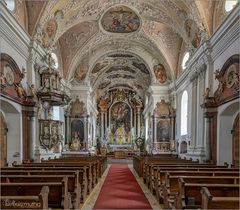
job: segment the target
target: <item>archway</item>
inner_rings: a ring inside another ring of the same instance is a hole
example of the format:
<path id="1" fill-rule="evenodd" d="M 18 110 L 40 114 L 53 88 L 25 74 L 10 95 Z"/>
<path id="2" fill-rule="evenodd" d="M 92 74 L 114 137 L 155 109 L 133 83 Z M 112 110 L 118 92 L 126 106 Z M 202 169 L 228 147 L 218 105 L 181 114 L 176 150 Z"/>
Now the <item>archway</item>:
<path id="1" fill-rule="evenodd" d="M 180 145 L 180 153 L 182 154 L 183 153 L 187 153 L 187 142 L 186 141 L 182 141 Z"/>
<path id="2" fill-rule="evenodd" d="M 234 121 L 232 132 L 232 146 L 233 150 L 232 155 L 233 153 L 233 159 L 232 163 L 234 167 L 239 167 L 239 113 L 238 113 Z"/>
<path id="3" fill-rule="evenodd" d="M 5 118 L 2 112 L 0 112 L 0 139 L 1 151 L 0 149 L 1 153 L 0 157 L 1 163 L 1 167 L 3 167 L 7 165 L 7 126 Z"/>
<path id="4" fill-rule="evenodd" d="M 7 125 L 7 130 L 5 125 L 5 140 L 6 144 L 2 144 L 2 138 L 1 141 L 1 154 L 3 150 L 5 150 L 4 154 L 0 155 L 6 158 L 5 160 L 5 164 L 11 165 L 14 161 L 21 163 L 21 162 L 23 158 L 23 152 L 22 131 L 22 118 L 20 112 L 21 114 L 21 106 L 6 99 L 2 98 L 1 99 L 1 113 L 4 117 L 5 124 Z M 2 126 L 2 122 L 1 123 L 1 139 L 2 137 L 2 133 L 3 129 Z M 4 148 L 2 148 L 2 145 L 4 145 Z M 2 165 L 2 161 L 1 159 L 1 163 Z M 1 122 L 2 118 L 1 116 Z"/>
<path id="5" fill-rule="evenodd" d="M 220 165 L 224 164 L 225 161 L 229 164 L 233 164 L 233 152 L 234 148 L 231 146 L 233 146 L 233 142 L 231 142 L 233 138 L 233 129 L 234 121 L 236 117 L 239 112 L 239 103 L 238 99 L 226 104 L 225 104 L 219 107 L 218 123 L 217 150 L 217 164 Z"/>

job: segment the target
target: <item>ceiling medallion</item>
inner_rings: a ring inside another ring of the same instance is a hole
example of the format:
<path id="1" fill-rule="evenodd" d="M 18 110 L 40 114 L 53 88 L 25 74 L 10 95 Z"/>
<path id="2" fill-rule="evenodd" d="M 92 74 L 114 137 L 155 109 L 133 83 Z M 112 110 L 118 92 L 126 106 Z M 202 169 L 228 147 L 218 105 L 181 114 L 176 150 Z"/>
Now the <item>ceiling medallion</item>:
<path id="1" fill-rule="evenodd" d="M 109 32 L 114 33 L 130 33 L 138 30 L 140 26 L 140 20 L 136 13 L 132 10 L 129 8 L 125 6 L 116 6 L 116 7 L 109 9 L 103 16 L 101 20 L 101 22 L 103 29 Z"/>

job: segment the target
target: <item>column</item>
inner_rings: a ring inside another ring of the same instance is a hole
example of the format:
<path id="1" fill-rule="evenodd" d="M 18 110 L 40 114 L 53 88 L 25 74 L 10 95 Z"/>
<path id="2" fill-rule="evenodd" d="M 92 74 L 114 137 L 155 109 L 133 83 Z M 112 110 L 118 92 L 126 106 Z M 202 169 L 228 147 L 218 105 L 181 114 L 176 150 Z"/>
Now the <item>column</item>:
<path id="1" fill-rule="evenodd" d="M 108 129 L 107 124 L 107 112 L 104 113 L 105 117 L 105 121 L 104 119 L 105 125 L 105 129 L 104 127 L 105 133 L 105 134 L 106 140 L 107 138 L 108 132 L 107 134 L 108 130 L 107 127 Z"/>
<path id="2" fill-rule="evenodd" d="M 203 148 L 204 144 L 204 135 L 203 137 L 204 131 L 204 115 L 203 110 L 200 105 L 204 103 L 203 95 L 205 90 L 205 71 L 201 71 L 198 78 L 199 82 L 198 83 L 198 95 L 197 112 L 197 123 L 198 121 L 197 128 L 197 145 L 199 148 Z"/>
<path id="3" fill-rule="evenodd" d="M 197 128 L 197 84 L 198 82 L 196 77 L 192 79 L 192 111 L 191 128 L 191 141 L 190 143 L 192 148 L 196 147 L 196 140 L 197 136 L 196 132 Z"/>
<path id="4" fill-rule="evenodd" d="M 31 116 L 33 117 L 29 117 L 29 139 L 28 137 L 29 141 L 29 149 L 28 154 L 29 152 L 29 158 L 34 160 L 34 152 L 36 144 L 35 140 L 37 139 L 36 135 L 35 124 L 35 118 L 36 120 L 35 116 Z"/>
<path id="5" fill-rule="evenodd" d="M 154 146 L 157 142 L 157 119 L 154 115 L 153 117 L 153 126 L 154 130 L 153 131 L 153 137 L 154 135 L 153 140 Z"/>
<path id="6" fill-rule="evenodd" d="M 104 136 L 104 114 L 102 110 L 101 113 L 101 138 L 103 142 Z"/>
<path id="7" fill-rule="evenodd" d="M 135 137 L 136 139 L 137 137 L 137 110 L 135 107 L 134 112 L 134 125 L 135 131 L 134 129 Z"/>
<path id="8" fill-rule="evenodd" d="M 140 137 L 141 124 L 140 123 L 141 119 L 140 116 L 141 118 L 140 113 L 141 107 L 137 107 L 137 137 Z"/>
<path id="9" fill-rule="evenodd" d="M 88 149 L 88 116 L 87 116 L 85 117 L 84 118 L 84 127 L 85 127 L 84 131 L 85 129 L 84 134 L 85 132 L 84 139 L 84 143 L 85 149 Z"/>

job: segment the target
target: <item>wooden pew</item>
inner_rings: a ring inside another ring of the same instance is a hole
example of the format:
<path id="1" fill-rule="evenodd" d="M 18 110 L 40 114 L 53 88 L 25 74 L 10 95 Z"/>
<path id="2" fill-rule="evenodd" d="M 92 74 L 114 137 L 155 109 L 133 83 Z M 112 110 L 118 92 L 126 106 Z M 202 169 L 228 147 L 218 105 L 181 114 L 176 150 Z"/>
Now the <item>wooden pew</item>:
<path id="1" fill-rule="evenodd" d="M 92 183 L 91 189 L 92 188 L 97 184 L 100 172 L 101 164 L 98 160 L 99 159 L 87 159 L 89 160 L 84 159 L 62 158 L 54 159 L 46 160 L 39 164 L 42 164 L 40 165 L 47 164 L 48 164 L 56 166 L 62 165 L 67 166 L 82 166 L 89 167 L 91 172 L 91 176 L 92 176 L 90 183 Z M 35 164 L 30 164 L 33 165 L 37 165 Z M 26 164 L 25 165 L 26 167 Z"/>
<path id="2" fill-rule="evenodd" d="M 170 171 L 171 170 L 165 171 L 159 171 L 158 180 L 155 185 L 156 196 L 158 201 L 161 203 L 163 203 L 164 196 L 163 193 L 163 186 L 165 183 L 165 177 L 168 176 L 174 176 L 178 178 L 180 176 L 186 176 L 184 177 L 191 176 L 235 176 L 235 177 L 239 176 L 239 172 L 230 170 L 231 171 L 215 171 L 213 168 L 211 171 L 209 170 L 206 171 L 188 170 L 185 168 L 181 168 L 180 171 L 177 169 Z"/>
<path id="3" fill-rule="evenodd" d="M 218 193 L 217 195 L 217 191 L 211 190 L 211 193 L 208 188 L 204 187 L 203 186 L 201 190 L 202 198 L 202 209 L 240 209 L 240 200 L 239 196 L 229 197 L 229 195 L 228 193 L 219 195 Z"/>
<path id="4" fill-rule="evenodd" d="M 50 174 L 46 175 L 1 175 L 1 183 L 29 183 L 48 182 L 60 182 L 67 176 L 68 180 L 68 193 L 69 191 L 71 195 L 72 207 L 73 205 L 75 209 L 78 209 L 80 207 L 81 191 L 81 187 L 79 183 L 76 183 L 77 179 L 78 178 L 73 175 L 48 175 Z"/>
<path id="5" fill-rule="evenodd" d="M 181 173 L 180 172 L 186 173 L 188 170 L 189 172 L 193 171 L 197 171 L 201 172 L 208 171 L 214 171 L 216 172 L 221 171 L 219 172 L 224 171 L 224 175 L 228 176 L 227 175 L 226 172 L 230 172 L 232 174 L 230 175 L 236 176 L 236 172 L 237 174 L 239 170 L 238 169 L 230 168 L 214 167 L 210 167 L 212 168 L 202 166 L 198 167 L 197 165 L 193 167 L 186 166 L 185 168 L 184 166 L 178 167 L 180 166 L 174 167 L 158 167 L 157 171 L 154 173 L 153 178 L 152 177 L 154 183 L 151 183 L 155 186 L 153 187 L 150 184 L 150 189 L 153 188 L 152 190 L 152 191 L 156 193 L 158 192 L 154 189 L 158 189 L 165 180 L 165 173 L 167 172 L 172 173 L 177 172 Z M 158 196 L 157 193 L 156 195 Z M 184 172 L 185 170 L 186 172 Z M 233 171 L 233 175 L 232 173 Z M 184 174 L 186 175 L 188 174 Z M 199 173 L 198 175 L 200 175 Z"/>
<path id="6" fill-rule="evenodd" d="M 56 182 L 28 183 L 2 183 L 0 184 L 1 188 L 1 196 L 33 196 L 38 195 L 43 186 L 48 186 L 49 188 L 48 203 L 49 208 L 58 208 L 70 209 L 71 207 L 71 196 L 69 192 L 67 191 L 68 187 L 68 181 L 66 177 L 62 182 Z"/>
<path id="7" fill-rule="evenodd" d="M 183 178 L 179 177 L 179 193 L 176 198 L 174 203 L 177 209 L 192 209 L 201 208 L 202 204 L 201 189 L 203 187 L 207 187 L 211 192 L 214 191 L 216 195 L 221 196 L 227 195 L 231 197 L 235 197 L 239 196 L 239 189 L 240 185 L 238 184 L 220 184 L 200 183 L 191 183 L 185 182 Z"/>
<path id="8" fill-rule="evenodd" d="M 165 183 L 162 186 L 164 204 L 164 208 L 167 209 L 172 208 L 172 207 L 174 203 L 176 195 L 177 196 L 180 189 L 179 188 L 179 178 L 185 179 L 184 180 L 185 182 L 190 183 L 205 183 L 228 184 L 239 184 L 240 180 L 240 177 L 236 176 L 237 177 L 215 176 L 170 176 L 168 175 L 170 174 L 166 173 Z"/>
<path id="9" fill-rule="evenodd" d="M 37 171 L 35 167 L 34 169 L 36 170 L 31 170 L 34 168 L 22 168 L 25 170 L 17 170 L 17 168 L 7 167 L 6 168 L 2 168 L 0 172 L 1 176 L 7 175 L 5 176 L 14 175 L 19 175 L 38 176 L 52 176 L 56 175 L 61 176 L 65 176 L 74 175 L 75 179 L 75 184 L 76 202 L 76 206 L 79 206 L 79 202 L 83 203 L 86 199 L 88 190 L 88 182 L 86 172 L 84 169 L 78 170 L 75 169 L 69 170 L 69 168 L 51 168 L 47 167 L 47 168 L 48 169 L 44 168 L 37 167 Z"/>
<path id="10" fill-rule="evenodd" d="M 158 186 L 159 180 L 161 180 L 159 176 L 160 175 L 160 171 L 170 171 L 183 170 L 202 171 L 206 171 L 206 169 L 211 171 L 237 171 L 237 169 L 234 169 L 226 168 L 226 166 L 219 166 L 203 164 L 195 164 L 197 165 L 193 165 L 179 166 L 180 165 L 166 167 L 164 166 L 153 166 L 151 172 L 150 176 L 149 174 L 148 176 L 149 181 L 146 182 L 150 190 L 154 195 L 155 191 L 155 186 Z"/>
<path id="11" fill-rule="evenodd" d="M 35 196 L 34 195 L 24 196 L 0 196 L 1 208 L 2 209 L 48 209 L 48 201 L 49 187 L 47 186 L 43 186 L 39 194 Z"/>
<path id="12" fill-rule="evenodd" d="M 16 169 L 25 170 L 30 170 L 28 169 L 35 170 L 40 170 L 38 169 L 45 170 L 82 170 L 80 169 L 86 170 L 86 176 L 88 180 L 87 193 L 89 194 L 95 184 L 96 183 L 93 183 L 94 176 L 92 172 L 93 171 L 92 166 L 92 165 L 87 163 L 85 164 L 75 164 L 67 163 L 69 164 L 59 163 L 53 163 L 55 164 L 49 163 L 30 163 L 32 164 L 17 165 L 13 165 L 15 166 L 10 168 L 12 168 L 16 167 Z"/>

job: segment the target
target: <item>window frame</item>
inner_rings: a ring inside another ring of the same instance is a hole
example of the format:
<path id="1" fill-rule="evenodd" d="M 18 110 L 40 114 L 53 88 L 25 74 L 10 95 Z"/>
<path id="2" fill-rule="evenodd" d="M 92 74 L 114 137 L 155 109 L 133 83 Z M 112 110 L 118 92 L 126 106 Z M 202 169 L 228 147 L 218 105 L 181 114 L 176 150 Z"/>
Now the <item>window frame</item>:
<path id="1" fill-rule="evenodd" d="M 187 52 L 185 52 L 183 58 L 182 59 L 181 66 L 182 70 L 185 70 L 187 67 L 187 65 L 186 65 L 190 58 L 190 54 L 187 50 Z M 188 57 L 186 60 L 187 55 Z"/>
<path id="2" fill-rule="evenodd" d="M 185 89 L 182 94 L 181 101 L 181 111 L 180 118 L 181 116 L 180 123 L 181 121 L 180 128 L 180 135 L 183 136 L 187 135 L 188 133 L 188 97 L 189 99 L 188 94 L 188 93 Z"/>

